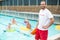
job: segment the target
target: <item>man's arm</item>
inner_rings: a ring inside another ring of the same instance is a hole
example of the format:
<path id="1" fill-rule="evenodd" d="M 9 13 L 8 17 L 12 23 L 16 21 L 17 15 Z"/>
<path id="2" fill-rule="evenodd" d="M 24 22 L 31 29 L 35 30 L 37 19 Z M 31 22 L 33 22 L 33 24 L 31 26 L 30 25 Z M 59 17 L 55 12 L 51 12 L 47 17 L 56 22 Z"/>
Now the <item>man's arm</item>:
<path id="1" fill-rule="evenodd" d="M 42 27 L 45 29 L 50 27 L 54 22 L 54 18 L 50 18 L 50 23 L 47 25 Z"/>
<path id="2" fill-rule="evenodd" d="M 37 28 L 39 24 L 39 22 L 38 20 L 36 27 Z"/>
<path id="3" fill-rule="evenodd" d="M 49 22 L 48 27 L 50 27 L 54 22 L 54 18 L 50 18 L 50 24 Z"/>

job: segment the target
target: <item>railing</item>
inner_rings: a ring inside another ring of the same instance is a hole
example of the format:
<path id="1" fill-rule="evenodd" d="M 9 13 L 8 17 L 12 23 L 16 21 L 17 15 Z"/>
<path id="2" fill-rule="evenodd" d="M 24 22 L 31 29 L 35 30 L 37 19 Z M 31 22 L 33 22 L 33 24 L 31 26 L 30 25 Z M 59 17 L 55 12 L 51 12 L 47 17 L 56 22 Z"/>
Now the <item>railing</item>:
<path id="1" fill-rule="evenodd" d="M 6 10 L 2 10 L 1 12 L 0 10 L 0 14 L 4 14 L 5 15 L 17 17 L 22 18 L 34 20 L 37 20 L 38 18 L 38 13 L 32 12 L 22 12 L 12 11 Z"/>
<path id="2" fill-rule="evenodd" d="M 11 16 L 22 18 L 34 20 L 38 20 L 38 13 L 36 12 L 21 12 L 9 10 L 2 10 L 1 9 L 0 14 Z M 55 21 L 54 23 L 56 24 L 60 24 L 60 14 L 53 14 Z"/>

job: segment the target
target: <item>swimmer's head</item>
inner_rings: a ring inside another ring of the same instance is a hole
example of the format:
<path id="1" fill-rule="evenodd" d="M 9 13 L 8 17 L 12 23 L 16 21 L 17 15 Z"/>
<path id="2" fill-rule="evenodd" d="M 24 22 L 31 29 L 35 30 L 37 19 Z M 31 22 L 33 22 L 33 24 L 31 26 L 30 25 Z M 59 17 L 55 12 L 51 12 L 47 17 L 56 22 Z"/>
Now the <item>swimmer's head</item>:
<path id="1" fill-rule="evenodd" d="M 11 25 L 11 23 L 8 24 Z"/>
<path id="2" fill-rule="evenodd" d="M 15 21 L 14 17 L 12 20 L 13 21 Z"/>
<path id="3" fill-rule="evenodd" d="M 27 23 L 30 22 L 26 19 L 25 18 L 24 23 Z"/>
<path id="4" fill-rule="evenodd" d="M 12 20 L 12 24 L 16 24 L 16 20 L 13 18 Z"/>

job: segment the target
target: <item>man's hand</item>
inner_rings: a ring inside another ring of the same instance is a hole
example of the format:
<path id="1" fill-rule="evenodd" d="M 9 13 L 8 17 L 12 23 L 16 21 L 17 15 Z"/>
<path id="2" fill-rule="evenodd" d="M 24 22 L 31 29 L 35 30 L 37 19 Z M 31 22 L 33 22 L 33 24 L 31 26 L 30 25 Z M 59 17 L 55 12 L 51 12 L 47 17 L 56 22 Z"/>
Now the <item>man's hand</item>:
<path id="1" fill-rule="evenodd" d="M 54 18 L 50 18 L 50 23 L 47 25 L 42 27 L 45 29 L 49 28 L 54 22 Z"/>

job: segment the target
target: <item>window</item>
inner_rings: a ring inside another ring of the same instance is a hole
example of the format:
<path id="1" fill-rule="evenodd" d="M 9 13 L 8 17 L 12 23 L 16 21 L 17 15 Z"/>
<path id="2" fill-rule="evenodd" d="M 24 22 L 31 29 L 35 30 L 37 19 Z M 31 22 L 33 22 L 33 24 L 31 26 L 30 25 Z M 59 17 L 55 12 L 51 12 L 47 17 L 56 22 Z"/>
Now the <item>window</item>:
<path id="1" fill-rule="evenodd" d="M 10 5 L 10 1 L 9 0 L 5 0 L 2 2 L 2 6 L 6 6 Z"/>
<path id="2" fill-rule="evenodd" d="M 14 0 L 14 5 L 17 5 L 17 0 Z"/>
<path id="3" fill-rule="evenodd" d="M 47 4 L 50 5 L 57 5 L 57 0 L 47 0 Z"/>
<path id="4" fill-rule="evenodd" d="M 60 4 L 60 0 L 59 1 L 59 6 Z"/>
<path id="5" fill-rule="evenodd" d="M 2 2 L 0 0 L 0 6 L 2 6 Z"/>
<path id="6" fill-rule="evenodd" d="M 26 6 L 31 5 L 40 5 L 40 2 L 43 0 L 5 0 L 1 3 L 0 1 L 0 6 L 2 3 L 3 6 L 7 6 L 5 5 L 10 6 L 15 5 L 16 6 L 20 6 L 25 5 L 23 6 L 28 5 Z M 58 0 L 44 0 L 46 1 L 48 5 L 57 5 Z M 60 4 L 60 0 L 59 1 L 59 6 Z"/>
<path id="7" fill-rule="evenodd" d="M 18 5 L 22 5 L 22 0 L 18 0 Z"/>
<path id="8" fill-rule="evenodd" d="M 24 0 L 24 5 L 29 5 L 29 0 Z"/>
<path id="9" fill-rule="evenodd" d="M 36 0 L 30 0 L 30 5 L 36 5 Z"/>
<path id="10" fill-rule="evenodd" d="M 5 6 L 5 2 L 6 1 L 2 2 L 2 5 Z"/>
<path id="11" fill-rule="evenodd" d="M 10 1 L 10 6 L 12 6 L 13 5 L 13 1 L 11 0 Z"/>
<path id="12" fill-rule="evenodd" d="M 8 7 L 10 4 L 10 0 L 6 1 L 8 0 L 6 0 L 5 3 Z"/>
<path id="13" fill-rule="evenodd" d="M 38 5 L 40 5 L 40 2 L 43 0 L 38 0 Z"/>

